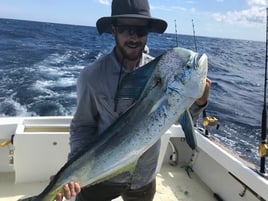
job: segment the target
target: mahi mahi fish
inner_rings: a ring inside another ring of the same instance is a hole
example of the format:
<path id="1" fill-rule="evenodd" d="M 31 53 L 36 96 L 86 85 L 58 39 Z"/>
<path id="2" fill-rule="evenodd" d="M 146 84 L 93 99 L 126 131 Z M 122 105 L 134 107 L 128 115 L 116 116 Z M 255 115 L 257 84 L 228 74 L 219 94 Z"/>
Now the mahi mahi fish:
<path id="1" fill-rule="evenodd" d="M 91 146 L 85 148 L 79 152 L 61 168 L 47 187 L 39 195 L 21 200 L 50 201 L 54 200 L 57 193 L 62 192 L 65 184 L 71 181 L 75 181 L 80 183 L 81 187 L 90 186 L 107 180 L 121 173 L 126 172 L 133 173 L 138 160 L 143 153 L 155 143 L 159 140 L 162 135 L 185 113 L 194 102 L 198 98 L 202 96 L 205 87 L 207 72 L 207 57 L 204 53 L 200 58 L 197 53 L 187 49 L 177 47 L 168 51 L 151 62 L 125 76 L 119 89 L 117 98 L 136 97 L 135 103 L 108 128 L 103 132 L 101 137 Z"/>

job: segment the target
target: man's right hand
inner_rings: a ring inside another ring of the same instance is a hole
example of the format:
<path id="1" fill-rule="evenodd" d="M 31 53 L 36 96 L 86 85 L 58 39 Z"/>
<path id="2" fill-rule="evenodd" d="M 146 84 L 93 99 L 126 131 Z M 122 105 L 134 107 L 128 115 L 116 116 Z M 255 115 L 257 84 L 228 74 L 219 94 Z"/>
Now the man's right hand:
<path id="1" fill-rule="evenodd" d="M 56 196 L 56 200 L 58 201 L 62 201 L 64 196 L 66 200 L 68 200 L 77 195 L 81 190 L 80 184 L 76 182 L 71 182 L 67 184 L 64 187 L 64 193 L 62 194 L 63 193 L 58 193 Z"/>

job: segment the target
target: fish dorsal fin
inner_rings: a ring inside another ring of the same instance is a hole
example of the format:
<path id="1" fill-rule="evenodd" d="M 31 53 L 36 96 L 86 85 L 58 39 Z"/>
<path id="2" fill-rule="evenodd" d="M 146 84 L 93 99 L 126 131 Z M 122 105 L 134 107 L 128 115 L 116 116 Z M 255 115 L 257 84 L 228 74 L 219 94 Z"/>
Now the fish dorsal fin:
<path id="1" fill-rule="evenodd" d="M 117 99 L 132 99 L 137 100 L 140 96 L 146 84 L 150 78 L 161 56 L 159 56 L 150 62 L 134 71 L 133 71 L 129 73 L 124 77 L 120 83 L 119 89 L 117 93 Z"/>

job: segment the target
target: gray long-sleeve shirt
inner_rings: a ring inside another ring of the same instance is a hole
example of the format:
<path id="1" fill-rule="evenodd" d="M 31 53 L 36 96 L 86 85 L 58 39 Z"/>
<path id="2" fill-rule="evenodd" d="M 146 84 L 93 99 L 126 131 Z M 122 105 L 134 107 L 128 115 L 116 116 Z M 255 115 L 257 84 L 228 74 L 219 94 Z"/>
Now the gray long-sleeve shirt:
<path id="1" fill-rule="evenodd" d="M 116 59 L 114 52 L 113 50 L 110 54 L 104 56 L 88 67 L 84 68 L 81 72 L 77 84 L 77 110 L 71 123 L 70 142 L 71 151 L 69 154 L 69 159 L 73 157 L 79 150 L 86 146 L 90 146 L 97 138 L 101 137 L 101 133 L 113 123 L 120 115 L 126 111 L 133 102 L 133 100 L 120 100 L 117 102 L 116 111 L 115 110 L 115 99 L 121 66 Z M 143 154 L 143 155 L 139 160 L 133 175 L 126 173 L 121 174 L 111 179 L 109 182 L 124 183 L 130 184 L 133 189 L 139 188 L 148 183 L 155 177 L 157 161 L 159 153 L 160 143 L 160 139 L 159 141 Z M 141 66 L 147 63 L 153 59 L 152 57 L 144 53 L 138 66 Z M 121 73 L 121 78 L 128 73 L 123 66 Z M 197 115 L 200 113 L 200 109 L 195 106 L 194 110 Z"/>

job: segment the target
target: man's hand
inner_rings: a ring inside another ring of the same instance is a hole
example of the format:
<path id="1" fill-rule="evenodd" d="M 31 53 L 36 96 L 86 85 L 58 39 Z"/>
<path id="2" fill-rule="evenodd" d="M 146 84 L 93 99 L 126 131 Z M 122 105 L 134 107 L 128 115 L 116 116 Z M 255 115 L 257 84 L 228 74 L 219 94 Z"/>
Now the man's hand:
<path id="1" fill-rule="evenodd" d="M 64 187 L 64 194 L 60 193 L 57 194 L 56 199 L 58 201 L 62 201 L 64 196 L 67 200 L 68 200 L 75 196 L 81 191 L 81 187 L 80 187 L 79 183 L 75 182 L 71 182 L 67 184 Z"/>
<path id="2" fill-rule="evenodd" d="M 60 193 L 59 192 L 56 196 L 56 201 L 62 201 L 64 196 L 66 200 L 68 200 L 77 195 L 81 190 L 80 184 L 76 182 L 71 182 L 69 183 L 64 186 L 64 194 Z M 50 180 L 53 180 L 54 176 L 54 175 L 50 177 Z"/>
<path id="3" fill-rule="evenodd" d="M 198 98 L 195 103 L 199 106 L 201 106 L 201 107 L 206 105 L 207 103 L 207 102 L 209 95 L 210 88 L 211 84 L 211 79 L 210 81 L 207 77 L 206 82 L 205 89 L 203 94 L 201 98 L 200 96 L 199 100 Z"/>

